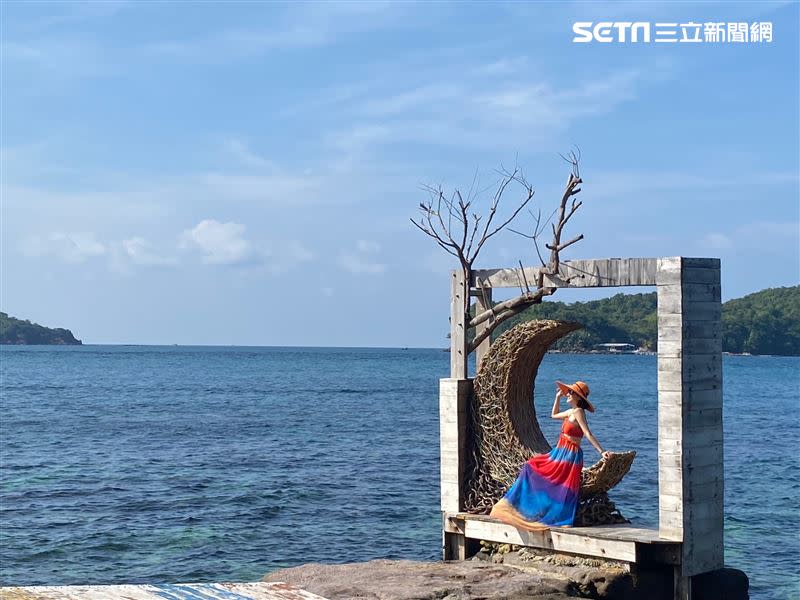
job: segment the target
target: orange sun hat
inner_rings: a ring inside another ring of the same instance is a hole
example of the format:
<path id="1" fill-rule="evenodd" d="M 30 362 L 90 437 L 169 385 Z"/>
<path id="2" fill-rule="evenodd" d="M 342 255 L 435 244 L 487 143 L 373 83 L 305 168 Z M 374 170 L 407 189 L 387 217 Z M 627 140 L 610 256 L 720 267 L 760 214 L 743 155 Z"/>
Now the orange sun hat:
<path id="1" fill-rule="evenodd" d="M 586 405 L 586 409 L 591 412 L 595 412 L 595 406 L 588 400 L 589 392 L 590 394 L 589 387 L 585 382 L 578 381 L 571 385 L 566 384 L 557 380 L 556 384 L 564 394 L 572 393 L 578 396 Z"/>

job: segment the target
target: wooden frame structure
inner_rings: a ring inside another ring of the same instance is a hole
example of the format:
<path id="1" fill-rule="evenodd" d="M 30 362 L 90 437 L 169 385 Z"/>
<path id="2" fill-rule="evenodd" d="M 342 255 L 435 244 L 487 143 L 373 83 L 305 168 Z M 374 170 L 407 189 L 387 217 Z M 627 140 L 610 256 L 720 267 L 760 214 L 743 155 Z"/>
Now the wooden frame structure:
<path id="1" fill-rule="evenodd" d="M 691 599 L 691 576 L 723 567 L 724 557 L 723 530 L 723 454 L 720 259 L 674 257 L 583 260 L 561 262 L 558 276 L 544 275 L 546 287 L 597 287 L 656 286 L 658 301 L 658 438 L 659 526 L 658 531 L 626 526 L 554 528 L 544 533 L 523 531 L 484 516 L 463 513 L 463 496 L 467 442 L 466 436 L 472 381 L 468 376 L 468 361 L 463 271 L 451 272 L 451 377 L 440 381 L 441 507 L 443 514 L 443 549 L 444 559 L 465 558 L 469 539 L 483 539 L 619 560 L 633 565 L 650 562 L 673 565 L 675 576 L 675 598 Z M 492 288 L 518 287 L 520 280 L 536 281 L 540 268 L 474 270 L 468 287 L 480 310 L 489 308 Z M 475 351 L 479 362 L 491 344 L 488 338 Z"/>

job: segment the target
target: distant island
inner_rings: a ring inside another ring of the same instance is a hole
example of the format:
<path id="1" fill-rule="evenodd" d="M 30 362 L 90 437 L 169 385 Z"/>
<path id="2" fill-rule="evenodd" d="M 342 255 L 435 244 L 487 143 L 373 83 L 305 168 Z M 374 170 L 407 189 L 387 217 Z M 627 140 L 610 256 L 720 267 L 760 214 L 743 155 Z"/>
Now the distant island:
<path id="1" fill-rule="evenodd" d="M 555 301 L 535 305 L 501 324 L 493 334 L 493 338 L 519 323 L 534 319 L 555 319 L 579 321 L 585 328 L 566 336 L 553 345 L 553 349 L 565 352 L 589 352 L 597 349 L 602 344 L 630 344 L 634 347 L 652 351 L 657 351 L 657 294 L 653 292 L 642 294 L 618 294 L 610 298 L 594 301 L 567 304 Z M 800 286 L 766 289 L 722 304 L 722 351 L 728 353 L 794 356 L 800 356 Z"/>
<path id="2" fill-rule="evenodd" d="M 70 330 L 61 328 L 49 328 L 32 322 L 11 317 L 6 313 L 0 311 L 0 344 L 7 345 L 82 345 L 81 340 L 76 339 Z"/>
<path id="3" fill-rule="evenodd" d="M 569 303 L 553 301 L 535 305 L 501 324 L 493 334 L 493 339 L 520 322 L 536 319 L 555 319 L 579 321 L 585 327 L 566 336 L 553 345 L 552 349 L 564 352 L 594 352 L 603 345 L 624 344 L 647 351 L 657 351 L 657 297 L 655 292 L 641 294 L 619 294 L 602 300 Z M 740 354 L 800 356 L 800 286 L 766 289 L 722 304 L 722 352 Z M 45 327 L 27 320 L 20 320 L 0 311 L 0 344 L 33 345 L 82 345 L 69 329 Z"/>

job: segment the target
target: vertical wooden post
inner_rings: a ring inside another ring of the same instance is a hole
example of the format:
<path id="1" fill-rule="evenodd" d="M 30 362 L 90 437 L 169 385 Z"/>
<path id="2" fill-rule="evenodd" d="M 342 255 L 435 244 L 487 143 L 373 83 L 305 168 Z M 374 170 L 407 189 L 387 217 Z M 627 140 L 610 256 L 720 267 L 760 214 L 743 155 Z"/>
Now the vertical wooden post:
<path id="1" fill-rule="evenodd" d="M 683 541 L 683 507 L 684 501 L 682 457 L 681 450 L 683 420 L 682 371 L 681 353 L 683 337 L 681 272 L 682 258 L 659 258 L 656 277 L 657 291 L 658 345 L 658 452 L 659 474 L 659 536 L 678 541 Z"/>
<path id="2" fill-rule="evenodd" d="M 466 312 L 469 289 L 462 270 L 458 269 L 451 272 L 450 350 L 451 378 L 456 379 L 466 379 L 467 375 Z"/>
<path id="3" fill-rule="evenodd" d="M 681 565 L 675 576 L 675 598 L 691 599 L 691 576 L 719 568 L 724 565 L 723 456 L 720 261 L 715 259 L 671 258 L 660 259 L 657 277 L 659 331 L 658 367 L 659 423 L 659 530 L 660 536 L 682 541 Z"/>
<path id="4" fill-rule="evenodd" d="M 674 567 L 673 600 L 692 600 L 691 587 L 691 577 L 684 576 L 680 565 Z"/>
<path id="5" fill-rule="evenodd" d="M 466 459 L 466 438 L 468 405 L 472 391 L 472 381 L 468 379 L 440 379 L 440 474 L 441 508 L 443 514 L 460 512 L 463 507 L 463 495 Z M 462 534 L 444 532 L 443 546 L 444 560 L 465 559 L 466 541 Z"/>
<path id="6" fill-rule="evenodd" d="M 476 315 L 490 309 L 492 302 L 492 288 L 488 287 L 480 291 L 476 295 Z M 483 359 L 489 351 L 491 343 L 491 336 L 489 336 L 475 349 L 476 359 L 476 374 L 480 367 Z M 487 320 L 477 326 L 475 332 L 476 336 L 483 332 L 489 326 L 489 321 Z"/>
<path id="7" fill-rule="evenodd" d="M 724 567 L 724 505 L 723 439 L 722 347 L 720 265 L 719 259 L 698 259 L 684 258 L 682 274 L 683 322 L 682 376 L 683 398 L 684 537 L 682 567 L 684 575 L 693 575 Z"/>

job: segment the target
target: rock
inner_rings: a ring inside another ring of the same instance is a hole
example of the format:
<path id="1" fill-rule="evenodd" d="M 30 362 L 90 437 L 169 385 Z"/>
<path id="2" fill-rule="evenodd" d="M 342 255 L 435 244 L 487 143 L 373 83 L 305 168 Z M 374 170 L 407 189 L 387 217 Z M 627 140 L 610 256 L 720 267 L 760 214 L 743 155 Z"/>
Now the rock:
<path id="1" fill-rule="evenodd" d="M 332 565 L 326 564 L 309 564 L 273 572 L 265 577 L 264 581 L 283 581 L 332 600 L 514 600 L 566 600 L 580 594 L 574 585 L 567 577 L 506 565 L 498 565 L 483 561 L 420 562 L 403 560 L 374 560 L 365 563 Z"/>
<path id="2" fill-rule="evenodd" d="M 724 568 L 696 576 L 692 580 L 692 600 L 749 600 L 749 580 L 746 574 L 738 569 L 728 568 Z"/>
<path id="3" fill-rule="evenodd" d="M 502 563 L 523 567 L 534 568 L 541 572 L 560 575 L 573 582 L 581 594 L 586 597 L 606 599 L 629 598 L 635 593 L 635 580 L 622 564 L 611 561 L 604 561 L 596 559 L 548 553 L 548 552 L 527 548 L 516 552 L 507 554 Z"/>
<path id="4" fill-rule="evenodd" d="M 484 547 L 475 558 L 466 561 L 422 562 L 403 560 L 376 560 L 364 563 L 346 564 L 312 564 L 276 571 L 266 576 L 263 581 L 284 581 L 332 600 L 561 600 L 577 597 L 605 600 L 672 600 L 673 575 L 671 568 L 637 569 L 634 575 L 629 573 L 621 563 L 557 554 L 526 548 L 491 554 Z M 735 569 L 725 568 L 693 578 L 693 600 L 748 600 L 748 579 L 744 573 Z"/>

